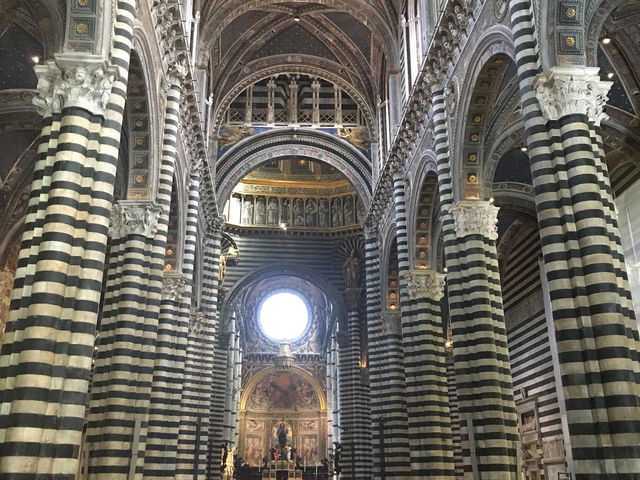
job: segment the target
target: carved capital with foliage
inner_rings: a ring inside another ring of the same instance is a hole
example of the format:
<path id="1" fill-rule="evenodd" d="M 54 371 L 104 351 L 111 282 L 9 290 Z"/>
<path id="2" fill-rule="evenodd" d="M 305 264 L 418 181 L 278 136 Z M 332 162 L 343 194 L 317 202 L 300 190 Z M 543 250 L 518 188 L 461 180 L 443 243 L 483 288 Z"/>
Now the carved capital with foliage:
<path id="1" fill-rule="evenodd" d="M 39 113 L 45 117 L 61 111 L 65 108 L 74 107 L 85 109 L 95 115 L 103 115 L 108 103 L 112 87 L 117 75 L 116 68 L 100 56 L 80 53 L 55 54 L 55 61 L 49 61 L 43 65 L 36 65 L 35 70 L 38 78 L 37 93 L 33 101 Z"/>
<path id="2" fill-rule="evenodd" d="M 401 313 L 397 311 L 386 310 L 386 311 L 381 312 L 380 317 L 383 329 L 390 334 L 401 335 L 402 326 L 401 325 Z"/>
<path id="3" fill-rule="evenodd" d="M 411 299 L 430 299 L 435 301 L 439 301 L 443 297 L 444 293 L 445 282 L 446 276 L 433 270 L 410 270 L 401 273 L 408 293 Z"/>
<path id="4" fill-rule="evenodd" d="M 189 334 L 197 335 L 201 333 L 204 327 L 206 318 L 204 312 L 199 310 L 195 310 L 190 312 L 189 327 Z"/>
<path id="5" fill-rule="evenodd" d="M 609 118 L 604 112 L 609 90 L 614 82 L 600 80 L 598 67 L 570 66 L 555 66 L 549 72 L 541 74 L 535 79 L 534 86 L 536 90 L 536 96 L 541 106 L 544 115 L 547 120 L 557 120 L 565 116 L 573 114 L 582 114 L 587 116 L 590 121 L 597 125 L 604 119 Z"/>
<path id="6" fill-rule="evenodd" d="M 115 239 L 123 238 L 129 235 L 141 235 L 149 238 L 153 238 L 157 231 L 159 219 L 162 213 L 162 208 L 151 201 L 129 201 L 125 200 L 117 203 L 113 206 L 110 222 L 110 236 Z"/>
<path id="7" fill-rule="evenodd" d="M 490 240 L 495 240 L 498 238 L 497 221 L 497 216 L 499 208 L 487 201 L 461 201 L 449 208 L 448 214 L 451 214 L 454 220 L 456 234 L 460 239 L 469 235 L 481 235 Z"/>
<path id="8" fill-rule="evenodd" d="M 175 303 L 180 302 L 184 293 L 186 281 L 184 274 L 177 272 L 170 272 L 172 273 L 165 272 L 163 276 L 163 282 L 162 295 L 163 299 L 169 300 Z"/>

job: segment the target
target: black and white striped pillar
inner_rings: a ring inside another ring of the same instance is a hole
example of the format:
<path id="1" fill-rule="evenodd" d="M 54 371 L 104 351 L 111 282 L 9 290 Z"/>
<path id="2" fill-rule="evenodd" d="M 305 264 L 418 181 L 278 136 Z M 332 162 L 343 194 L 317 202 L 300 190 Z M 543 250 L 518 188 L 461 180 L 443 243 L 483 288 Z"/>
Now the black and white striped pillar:
<path id="1" fill-rule="evenodd" d="M 451 414 L 449 405 L 445 348 L 445 339 L 440 302 L 444 293 L 445 276 L 433 270 L 405 270 L 401 275 L 401 288 L 405 290 L 401 295 L 402 323 L 407 399 L 412 470 L 413 475 L 435 479 L 450 479 L 455 477 L 451 423 Z"/>
<path id="2" fill-rule="evenodd" d="M 362 289 L 352 287 L 345 289 L 345 302 L 347 306 L 348 316 L 346 323 L 341 324 L 346 327 L 346 331 L 338 332 L 339 381 L 340 385 L 340 442 L 342 446 L 342 477 L 346 479 L 369 479 L 371 475 L 371 423 L 369 401 L 369 391 L 363 377 L 363 361 L 361 353 L 360 318 L 360 312 Z"/>
<path id="3" fill-rule="evenodd" d="M 89 478 L 125 478 L 143 466 L 153 373 L 162 278 L 163 258 L 154 254 L 155 239 L 166 240 L 166 231 L 161 223 L 162 209 L 151 202 L 121 201 L 113 209 L 110 229 L 111 243 L 103 308 L 101 316 L 91 391 L 87 429 L 88 469 Z"/>
<path id="4" fill-rule="evenodd" d="M 187 213 L 182 267 L 185 278 L 185 288 L 180 307 L 180 319 L 189 325 L 184 370 L 182 396 L 180 404 L 180 421 L 176 475 L 176 479 L 197 480 L 204 477 L 206 470 L 207 440 L 206 432 L 209 420 L 201 418 L 207 414 L 209 399 L 206 395 L 209 391 L 209 386 L 202 383 L 201 375 L 208 373 L 202 370 L 204 357 L 213 353 L 207 351 L 207 337 L 203 335 L 203 328 L 206 321 L 204 313 L 200 311 L 192 311 L 192 302 L 195 261 L 198 236 L 198 218 L 200 211 L 200 182 L 203 166 L 200 161 L 195 161 L 191 166 L 189 176 Z"/>
<path id="5" fill-rule="evenodd" d="M 410 475 L 409 444 L 402 350 L 402 340 L 399 317 L 396 312 L 381 312 L 381 293 L 380 262 L 377 229 L 367 228 L 365 234 L 366 303 L 368 338 L 368 359 L 373 461 L 373 478 L 379 479 L 404 478 Z"/>
<path id="6" fill-rule="evenodd" d="M 447 277 L 453 344 L 454 362 L 465 466 L 465 478 L 475 472 L 488 478 L 510 480 L 516 475 L 519 438 L 503 309 L 496 244 L 497 234 L 497 208 L 489 202 L 472 200 L 458 202 L 447 211 L 453 217 L 456 240 L 455 247 L 445 251 L 448 272 Z"/>
<path id="7" fill-rule="evenodd" d="M 216 438 L 214 434 L 215 430 L 211 415 L 212 403 L 216 393 L 214 384 L 215 372 L 217 368 L 215 360 L 218 350 L 219 319 L 218 298 L 221 246 L 221 238 L 224 225 L 224 219 L 220 217 L 209 220 L 204 240 L 203 266 L 201 298 L 201 308 L 203 315 L 203 321 L 200 331 L 201 364 L 201 396 L 198 400 L 198 409 L 201 426 L 201 437 L 206 435 L 207 457 L 198 459 L 201 461 L 206 460 L 207 469 L 206 478 L 218 478 L 219 470 L 217 466 L 219 449 L 214 449 L 214 441 L 221 440 L 221 436 Z"/>
<path id="8" fill-rule="evenodd" d="M 116 209 L 111 230 L 114 238 L 122 238 L 113 253 L 107 281 L 107 290 L 100 328 L 87 429 L 87 440 L 89 452 L 89 480 L 128 478 L 132 474 L 144 472 L 147 433 L 153 382 L 156 371 L 156 349 L 169 218 L 176 158 L 176 150 L 182 78 L 172 71 L 168 90 L 162 155 L 156 204 L 139 206 L 121 202 Z M 178 311 L 174 308 L 173 315 L 168 313 L 169 321 L 176 322 Z"/>
<path id="9" fill-rule="evenodd" d="M 152 389 L 151 396 L 145 458 L 144 479 L 171 479 L 175 477 L 181 400 L 186 344 L 186 327 L 177 321 L 179 308 L 185 286 L 185 275 L 180 272 L 164 272 L 162 294 L 160 309 Z"/>
<path id="10" fill-rule="evenodd" d="M 443 90 L 439 85 L 432 89 L 434 137 L 441 209 L 448 293 L 453 340 L 455 377 L 465 479 L 485 478 L 495 480 L 510 480 L 516 475 L 518 447 L 517 420 L 512 385 L 502 305 L 500 282 L 495 241 L 497 237 L 497 208 L 487 202 L 474 201 L 454 203 L 448 140 L 447 116 Z"/>
<path id="11" fill-rule="evenodd" d="M 399 275 L 400 279 L 400 306 L 409 439 L 412 475 L 437 479 L 453 478 L 455 472 L 448 398 L 443 326 L 440 309 L 440 300 L 443 294 L 444 276 L 434 271 L 422 270 L 410 270 L 409 245 L 408 239 L 404 175 L 399 171 L 394 175 L 393 188 Z"/>
<path id="12" fill-rule="evenodd" d="M 516 59 L 535 196 L 545 272 L 549 288 L 550 308 L 555 331 L 568 430 L 574 478 L 578 480 L 640 478 L 640 472 L 640 423 L 640 377 L 638 333 L 620 241 L 616 215 L 600 137 L 598 131 L 611 82 L 601 82 L 597 69 L 580 66 L 552 67 L 549 72 L 541 73 L 531 1 L 512 1 L 510 7 L 512 28 L 516 39 Z"/>
<path id="13" fill-rule="evenodd" d="M 6 478 L 68 480 L 75 478 L 82 434 L 104 268 L 105 256 L 128 76 L 135 7 L 135 0 L 119 0 L 116 5 L 113 43 L 109 60 L 99 55 L 81 54 L 57 54 L 56 59 L 38 68 L 38 96 L 34 101 L 45 117 L 28 208 L 9 316 L 0 356 L 0 421 L 2 425 L 2 448 L 0 452 L 0 470 Z"/>

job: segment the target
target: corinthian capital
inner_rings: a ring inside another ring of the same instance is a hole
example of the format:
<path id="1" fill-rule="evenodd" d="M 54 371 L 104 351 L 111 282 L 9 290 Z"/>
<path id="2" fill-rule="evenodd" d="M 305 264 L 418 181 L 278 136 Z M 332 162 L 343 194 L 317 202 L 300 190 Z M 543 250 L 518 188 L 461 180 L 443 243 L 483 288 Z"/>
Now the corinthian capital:
<path id="1" fill-rule="evenodd" d="M 443 297 L 444 293 L 445 280 L 446 276 L 433 270 L 411 270 L 401 273 L 410 298 L 415 299 L 419 299 L 424 298 L 438 301 Z"/>
<path id="2" fill-rule="evenodd" d="M 604 119 L 609 117 L 602 111 L 608 99 L 607 94 L 614 82 L 600 80 L 598 67 L 571 66 L 551 67 L 549 72 L 541 74 L 535 79 L 534 86 L 536 90 L 536 96 L 541 106 L 544 115 L 547 120 L 557 120 L 567 115 L 574 114 L 582 114 L 587 116 L 590 121 L 597 125 Z"/>
<path id="3" fill-rule="evenodd" d="M 177 272 L 169 273 L 165 272 L 163 276 L 162 298 L 172 301 L 176 303 L 180 301 L 184 293 L 186 280 L 184 274 Z"/>
<path id="4" fill-rule="evenodd" d="M 189 333 L 197 335 L 200 334 L 205 324 L 205 320 L 206 320 L 204 312 L 200 311 L 201 310 L 190 311 L 189 329 Z"/>
<path id="5" fill-rule="evenodd" d="M 380 313 L 380 317 L 383 329 L 386 333 L 400 335 L 402 330 L 401 317 L 401 313 L 398 311 L 393 311 L 387 310 Z"/>
<path id="6" fill-rule="evenodd" d="M 128 201 L 121 201 L 114 205 L 111 216 L 110 229 L 110 236 L 115 239 L 123 238 L 129 235 L 141 235 L 150 238 L 154 238 L 158 225 L 158 221 L 162 212 L 161 207 L 149 201 L 136 201 L 132 202 Z"/>
<path id="7" fill-rule="evenodd" d="M 117 72 L 116 68 L 100 56 L 80 53 L 55 54 L 55 61 L 50 61 L 44 65 L 39 65 L 35 67 L 38 78 L 37 94 L 33 101 L 41 115 L 47 116 L 60 111 L 66 107 L 77 107 L 87 110 L 96 115 L 102 115 L 108 103 L 112 88 Z"/>
<path id="8" fill-rule="evenodd" d="M 497 216 L 499 208 L 487 201 L 461 201 L 448 209 L 454 220 L 456 234 L 460 238 L 470 235 L 481 235 L 487 239 L 494 240 L 498 239 L 497 220 Z"/>
<path id="9" fill-rule="evenodd" d="M 169 85 L 181 86 L 184 81 L 189 73 L 189 69 L 187 60 L 185 56 L 180 54 L 171 55 L 168 61 L 169 65 L 167 74 L 168 78 Z"/>
<path id="10" fill-rule="evenodd" d="M 213 234 L 211 235 L 221 236 L 224 230 L 225 226 L 225 216 L 214 216 L 212 215 L 208 224 L 208 233 Z"/>

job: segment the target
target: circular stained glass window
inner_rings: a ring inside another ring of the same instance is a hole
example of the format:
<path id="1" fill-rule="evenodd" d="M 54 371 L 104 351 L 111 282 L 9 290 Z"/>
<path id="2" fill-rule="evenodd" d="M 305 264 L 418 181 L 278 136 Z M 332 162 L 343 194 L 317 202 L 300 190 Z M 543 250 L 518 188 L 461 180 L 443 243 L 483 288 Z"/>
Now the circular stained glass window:
<path id="1" fill-rule="evenodd" d="M 270 294 L 263 299 L 258 310 L 258 319 L 259 325 L 264 335 L 270 339 L 279 342 L 286 342 L 299 339 L 305 332 L 309 324 L 309 310 L 306 300 L 299 294 L 290 290 L 281 290 Z"/>

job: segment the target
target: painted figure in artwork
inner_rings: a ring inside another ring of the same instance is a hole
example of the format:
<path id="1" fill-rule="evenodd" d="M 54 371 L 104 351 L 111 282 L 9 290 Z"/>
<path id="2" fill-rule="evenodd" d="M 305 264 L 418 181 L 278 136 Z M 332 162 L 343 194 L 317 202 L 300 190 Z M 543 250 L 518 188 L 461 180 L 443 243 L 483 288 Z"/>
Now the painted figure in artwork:
<path id="1" fill-rule="evenodd" d="M 344 222 L 345 226 L 351 225 L 355 223 L 354 212 L 353 201 L 352 197 L 347 197 L 344 202 Z"/>
<path id="2" fill-rule="evenodd" d="M 318 201 L 318 227 L 325 228 L 329 226 L 328 207 L 328 202 L 325 198 Z"/>
<path id="3" fill-rule="evenodd" d="M 283 423 L 281 423 L 278 428 L 277 432 L 277 436 L 279 445 L 283 447 L 286 445 L 287 437 L 287 426 Z"/>
<path id="4" fill-rule="evenodd" d="M 335 198 L 332 202 L 331 212 L 332 220 L 332 227 L 342 227 L 342 212 L 341 199 Z"/>
<path id="5" fill-rule="evenodd" d="M 255 224 L 260 225 L 265 225 L 266 210 L 265 201 L 264 197 L 259 197 L 257 200 L 255 210 L 255 215 L 256 219 Z"/>
<path id="6" fill-rule="evenodd" d="M 275 225 L 278 221 L 278 203 L 275 198 L 271 197 L 268 202 L 267 213 L 267 223 L 270 225 Z"/>
<path id="7" fill-rule="evenodd" d="M 352 249 L 348 258 L 344 261 L 343 266 L 343 273 L 345 284 L 347 288 L 358 288 L 359 284 L 359 268 L 360 262 L 355 253 L 355 249 Z"/>
<path id="8" fill-rule="evenodd" d="M 293 213 L 293 222 L 294 226 L 304 226 L 304 215 L 303 204 L 301 199 L 298 198 L 294 200 Z"/>

